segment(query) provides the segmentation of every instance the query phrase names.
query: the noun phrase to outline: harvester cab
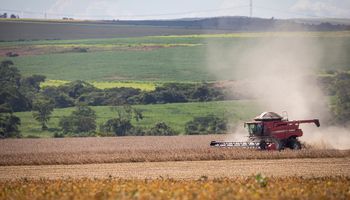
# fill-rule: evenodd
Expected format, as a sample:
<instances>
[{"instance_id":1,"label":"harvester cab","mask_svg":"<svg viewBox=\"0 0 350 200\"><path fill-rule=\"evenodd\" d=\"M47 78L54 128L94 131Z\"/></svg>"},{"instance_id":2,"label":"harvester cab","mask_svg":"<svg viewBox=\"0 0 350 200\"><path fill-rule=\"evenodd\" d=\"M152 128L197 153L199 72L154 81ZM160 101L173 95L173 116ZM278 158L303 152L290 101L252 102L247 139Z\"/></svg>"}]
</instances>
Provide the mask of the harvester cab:
<instances>
[{"instance_id":1,"label":"harvester cab","mask_svg":"<svg viewBox=\"0 0 350 200\"><path fill-rule=\"evenodd\" d=\"M288 121L288 115L285 111L283 117L273 112L264 112L258 116L254 118L254 121L249 122L245 122L244 125L247 129L249 134L248 136L249 140L245 142L236 142L212 141L210 145L212 146L229 147L237 147L258 148L262 150L281 150L285 148L296 149L300 149L302 148L301 144L297 138L303 136L303 131L299 127L300 124L305 123L314 123L317 127L321 126L318 119L302 120L298 120Z\"/></svg>"}]
</instances>

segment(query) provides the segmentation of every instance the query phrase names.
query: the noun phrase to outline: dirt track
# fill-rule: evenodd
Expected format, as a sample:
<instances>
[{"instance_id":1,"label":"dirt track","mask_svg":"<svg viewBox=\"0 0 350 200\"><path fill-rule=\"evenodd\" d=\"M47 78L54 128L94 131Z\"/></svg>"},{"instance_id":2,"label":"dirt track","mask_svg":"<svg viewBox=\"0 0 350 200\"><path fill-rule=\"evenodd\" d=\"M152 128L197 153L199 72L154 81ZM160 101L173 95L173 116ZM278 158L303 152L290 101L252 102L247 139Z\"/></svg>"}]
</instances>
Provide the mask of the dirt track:
<instances>
[{"instance_id":1,"label":"dirt track","mask_svg":"<svg viewBox=\"0 0 350 200\"><path fill-rule=\"evenodd\" d=\"M210 178L226 177L247 176L259 173L269 176L283 177L288 176L318 177L333 176L350 176L350 158L323 158L321 159L290 159L268 160L237 160L215 161L192 161L170 162L154 162L132 163L96 164L72 165L54 165L32 166L0 166L0 180L8 179L31 178L37 179L40 178L59 179L64 178L107 178L111 176L126 179L138 178L142 179L149 178L160 178L193 179L197 179L202 176L206 176Z\"/></svg>"}]
</instances>

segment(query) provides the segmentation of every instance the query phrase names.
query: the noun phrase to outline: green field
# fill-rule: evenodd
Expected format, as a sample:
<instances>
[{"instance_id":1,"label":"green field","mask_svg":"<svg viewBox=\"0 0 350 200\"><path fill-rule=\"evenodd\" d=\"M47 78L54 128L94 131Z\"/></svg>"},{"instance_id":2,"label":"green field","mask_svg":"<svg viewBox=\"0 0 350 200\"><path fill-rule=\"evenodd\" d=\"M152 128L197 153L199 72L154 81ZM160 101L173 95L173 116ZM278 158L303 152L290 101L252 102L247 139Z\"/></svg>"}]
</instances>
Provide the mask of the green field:
<instances>
[{"instance_id":1,"label":"green field","mask_svg":"<svg viewBox=\"0 0 350 200\"><path fill-rule=\"evenodd\" d=\"M323 50L319 54L319 60L316 72L321 73L326 70L350 70L350 32L298 33L247 33L215 35L162 36L127 38L70 40L0 42L0 50L12 47L27 47L33 45L37 48L59 45L64 46L74 45L78 47L90 46L90 51L83 53L71 52L21 56L11 58L24 75L42 74L53 80L73 80L104 81L118 81L122 80L135 81L197 81L224 80L242 78L231 74L222 74L219 78L207 69L217 67L211 61L212 57L207 55L214 46L220 60L232 63L220 69L230 71L241 64L236 61L246 52L256 44L277 39L284 41L311 38L317 43L318 49ZM142 49L151 46L151 49ZM312 52L306 52L312 56Z\"/></svg>"},{"instance_id":2,"label":"green field","mask_svg":"<svg viewBox=\"0 0 350 200\"><path fill-rule=\"evenodd\" d=\"M144 119L138 122L132 121L133 125L148 128L153 127L156 122L165 122L176 131L180 134L184 134L184 127L185 123L191 120L196 116L204 116L210 114L214 114L220 116L227 116L232 124L236 126L239 121L250 119L260 112L260 110L254 101L240 101L209 102L201 103L179 103L169 104L147 105L138 105L134 107L143 111ZM32 112L19 112L14 114L22 119L20 129L23 136L33 135L41 137L52 137L54 133L47 131L41 131L41 126L32 116ZM116 112L111 110L111 107L105 106L91 107L97 112L97 126L116 116ZM48 124L49 128L53 129L58 128L58 121L61 116L68 116L74 108L67 108L63 109L55 109Z\"/></svg>"},{"instance_id":3,"label":"green field","mask_svg":"<svg viewBox=\"0 0 350 200\"><path fill-rule=\"evenodd\" d=\"M287 45L283 48L292 50L298 59L299 54L314 57L313 50L317 51L318 62L309 68L315 69L315 74L323 74L328 70L350 70L350 32L275 32L273 33L244 33L222 34L184 35L153 36L126 38L98 39L18 41L8 42L0 42L0 52L4 53L9 50L21 51L20 56L11 59L24 75L40 74L46 76L48 81L41 86L59 85L68 81L79 80L86 80L101 89L115 87L131 87L143 90L153 90L159 84L166 82L195 82L240 79L245 79L244 74L234 73L236 69L245 65L238 61L242 56L261 43L269 44L277 41L291 45L291 41L303 42L312 40L316 46L307 51L298 51L298 45L291 47ZM255 104L249 101L229 101L225 102L194 103L155 105L140 105L135 107L144 110L145 119L140 122L132 122L136 125L149 128L158 122L163 121L168 124L180 134L184 134L184 124L196 116L202 116L212 113L221 115L225 112L234 123L241 119L248 119L261 111ZM21 130L24 136L33 135L48 137L52 136L53 132L41 131L39 123L34 120L30 112L16 113L22 120ZM97 124L99 125L116 115L107 107L94 107L98 114ZM57 128L59 117L70 114L73 108L56 109L49 124L49 128ZM88 48L87 52L74 52L71 48ZM9 59L5 57L0 55L0 60ZM264 68L264 63L260 64Z\"/></svg>"},{"instance_id":4,"label":"green field","mask_svg":"<svg viewBox=\"0 0 350 200\"><path fill-rule=\"evenodd\" d=\"M158 85L162 85L163 84L159 82L155 82L135 81L91 81L90 84L99 89L105 89L116 88L127 87L132 88L139 89L143 91L153 91ZM55 87L63 85L68 83L71 81L63 80L53 80L47 79L49 80L46 80L40 84L40 87L43 88L51 86Z\"/></svg>"}]
</instances>

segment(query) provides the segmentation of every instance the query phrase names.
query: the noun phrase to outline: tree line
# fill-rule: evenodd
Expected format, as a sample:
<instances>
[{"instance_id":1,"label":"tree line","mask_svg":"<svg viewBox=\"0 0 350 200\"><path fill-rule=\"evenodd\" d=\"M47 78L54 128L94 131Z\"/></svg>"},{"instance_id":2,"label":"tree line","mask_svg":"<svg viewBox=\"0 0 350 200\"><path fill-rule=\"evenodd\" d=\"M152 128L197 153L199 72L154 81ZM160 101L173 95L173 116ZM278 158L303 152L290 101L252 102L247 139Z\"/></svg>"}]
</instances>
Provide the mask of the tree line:
<instances>
[{"instance_id":1,"label":"tree line","mask_svg":"<svg viewBox=\"0 0 350 200\"><path fill-rule=\"evenodd\" d=\"M71 82L57 87L52 87L40 88L40 84L45 81L45 76L40 75L22 76L12 61L7 60L0 62L0 138L21 136L18 129L21 123L20 117L15 116L14 112L25 111L32 111L34 119L41 123L42 130L48 130L47 124L50 118L54 108L76 107L76 110L72 112L69 116L62 117L59 121L60 130L55 133L56 137L93 135L97 134L95 129L99 128L99 134L123 136L130 135L178 135L170 126L163 122L156 123L153 127L147 130L143 128L132 126L131 119L142 120L143 116L142 112L132 107L132 105L143 104L155 104L189 102L198 102L213 101L233 99L240 99L240 96L230 96L225 89L216 87L212 84L208 83L166 83L158 87L153 91L143 91L133 88L121 88L99 89L88 83L80 80ZM335 72L329 76L320 77L319 81L324 90L328 95L333 97L332 107L333 123L344 125L350 125L350 74L346 72ZM213 115L196 117L185 124L185 130L186 134L195 134L224 133L227 129L227 119ZM96 112L88 106L120 106L123 108L115 110L116 116L97 127L96 123Z\"/></svg>"}]
</instances>

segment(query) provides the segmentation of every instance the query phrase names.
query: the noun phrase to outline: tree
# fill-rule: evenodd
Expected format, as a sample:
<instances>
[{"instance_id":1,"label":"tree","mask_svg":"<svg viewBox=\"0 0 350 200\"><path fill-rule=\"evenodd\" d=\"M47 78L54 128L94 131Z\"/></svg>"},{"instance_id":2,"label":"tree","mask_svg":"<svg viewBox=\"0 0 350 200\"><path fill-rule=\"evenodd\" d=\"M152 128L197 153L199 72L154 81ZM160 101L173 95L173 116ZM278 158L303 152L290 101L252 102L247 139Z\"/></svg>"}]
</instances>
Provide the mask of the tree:
<instances>
[{"instance_id":1,"label":"tree","mask_svg":"<svg viewBox=\"0 0 350 200\"><path fill-rule=\"evenodd\" d=\"M54 102L50 99L46 97L42 96L40 96L35 99L33 103L33 115L34 119L35 119L41 123L42 129L43 130L47 130L47 123L49 120L51 115L54 108Z\"/></svg>"},{"instance_id":2,"label":"tree","mask_svg":"<svg viewBox=\"0 0 350 200\"><path fill-rule=\"evenodd\" d=\"M119 117L117 118L109 119L103 126L103 130L109 132L113 132L118 136L126 136L127 134L133 127L130 120L126 119L124 119Z\"/></svg>"},{"instance_id":3,"label":"tree","mask_svg":"<svg viewBox=\"0 0 350 200\"><path fill-rule=\"evenodd\" d=\"M59 108L63 108L70 107L74 106L74 99L70 97L65 93L59 90L59 88L50 86L51 87L45 87L43 91L42 92L44 95L49 97L54 100L55 104L55 107Z\"/></svg>"},{"instance_id":4,"label":"tree","mask_svg":"<svg viewBox=\"0 0 350 200\"><path fill-rule=\"evenodd\" d=\"M83 94L92 92L98 90L94 86L89 83L79 80L78 80L66 84L62 86L60 86L60 89L71 97L75 99L76 99Z\"/></svg>"},{"instance_id":5,"label":"tree","mask_svg":"<svg viewBox=\"0 0 350 200\"><path fill-rule=\"evenodd\" d=\"M27 77L26 77L21 80L21 84L24 86L26 86L30 88L33 88L37 93L40 89L40 83L45 81L46 77L42 75L38 75L34 74L34 75Z\"/></svg>"},{"instance_id":6,"label":"tree","mask_svg":"<svg viewBox=\"0 0 350 200\"><path fill-rule=\"evenodd\" d=\"M20 131L19 131L18 127L21 123L20 118L19 118L11 113L0 113L0 138L17 137L21 137Z\"/></svg>"},{"instance_id":7,"label":"tree","mask_svg":"<svg viewBox=\"0 0 350 200\"><path fill-rule=\"evenodd\" d=\"M169 126L164 122L158 122L160 123L156 123L155 126L150 129L149 134L149 135L162 136L167 136L176 135L176 132Z\"/></svg>"},{"instance_id":8,"label":"tree","mask_svg":"<svg viewBox=\"0 0 350 200\"><path fill-rule=\"evenodd\" d=\"M196 117L191 121L187 122L185 126L185 130L186 134L192 135L205 134L221 134L226 132L227 128L227 123L226 119L222 118L220 118L211 114L211 115Z\"/></svg>"},{"instance_id":9,"label":"tree","mask_svg":"<svg viewBox=\"0 0 350 200\"><path fill-rule=\"evenodd\" d=\"M7 18L7 13L2 13L4 14L0 15L0 18Z\"/></svg>"},{"instance_id":10,"label":"tree","mask_svg":"<svg viewBox=\"0 0 350 200\"><path fill-rule=\"evenodd\" d=\"M7 104L1 104L0 107L0 138L17 137L21 137L20 131L19 131L18 127L20 124L21 123L20 118L16 117L18 116L13 115L11 107Z\"/></svg>"},{"instance_id":11,"label":"tree","mask_svg":"<svg viewBox=\"0 0 350 200\"><path fill-rule=\"evenodd\" d=\"M13 85L13 86L18 88L20 84L21 74L20 76L19 70L15 67L13 67L14 63L10 60L5 60L1 62L0 67L0 84L3 85Z\"/></svg>"},{"instance_id":12,"label":"tree","mask_svg":"<svg viewBox=\"0 0 350 200\"><path fill-rule=\"evenodd\" d=\"M110 109L117 111L117 117L112 119L110 119L105 123L102 126L102 131L110 132L114 132L117 136L125 136L134 128L132 124L131 123L132 118L133 118L137 121L142 120L143 118L142 111L134 108L129 105L124 105L123 107L119 108L120 109L114 107Z\"/></svg>"},{"instance_id":13,"label":"tree","mask_svg":"<svg viewBox=\"0 0 350 200\"><path fill-rule=\"evenodd\" d=\"M0 68L0 104L8 104L11 108L11 110L15 112L20 111L25 111L30 110L32 106L32 102L35 97L39 92L40 86L40 82L45 80L45 76L35 75L24 78L20 75L19 71L16 67L12 66L13 62L9 60L1 61Z\"/></svg>"},{"instance_id":14,"label":"tree","mask_svg":"<svg viewBox=\"0 0 350 200\"><path fill-rule=\"evenodd\" d=\"M96 129L96 112L85 104L79 104L76 108L76 110L72 112L70 116L66 116L61 118L59 122L59 125L64 133L90 133L95 131Z\"/></svg>"},{"instance_id":15,"label":"tree","mask_svg":"<svg viewBox=\"0 0 350 200\"><path fill-rule=\"evenodd\" d=\"M194 91L192 95L192 99L198 99L200 101L205 101L209 100L210 96L210 92L209 89L207 85L201 85L197 87L195 91Z\"/></svg>"}]
</instances>

